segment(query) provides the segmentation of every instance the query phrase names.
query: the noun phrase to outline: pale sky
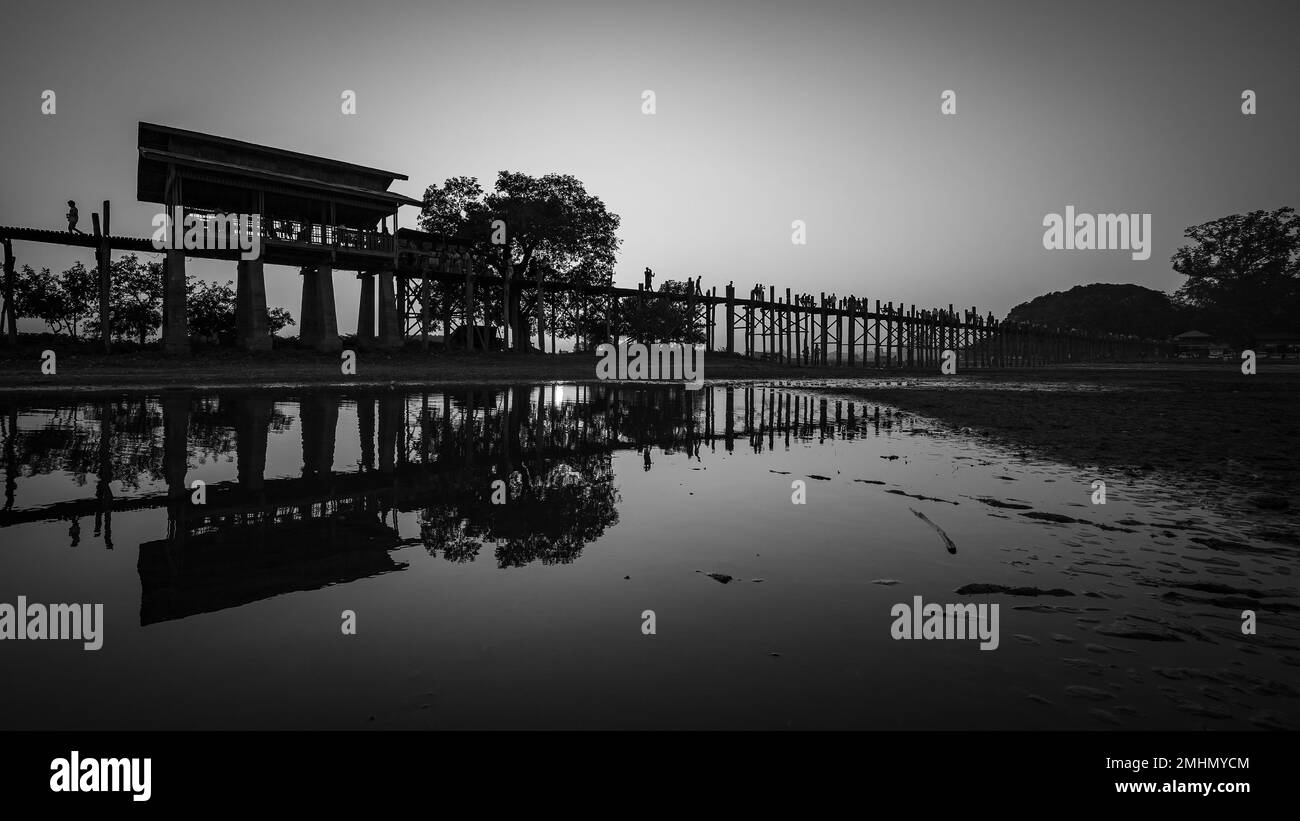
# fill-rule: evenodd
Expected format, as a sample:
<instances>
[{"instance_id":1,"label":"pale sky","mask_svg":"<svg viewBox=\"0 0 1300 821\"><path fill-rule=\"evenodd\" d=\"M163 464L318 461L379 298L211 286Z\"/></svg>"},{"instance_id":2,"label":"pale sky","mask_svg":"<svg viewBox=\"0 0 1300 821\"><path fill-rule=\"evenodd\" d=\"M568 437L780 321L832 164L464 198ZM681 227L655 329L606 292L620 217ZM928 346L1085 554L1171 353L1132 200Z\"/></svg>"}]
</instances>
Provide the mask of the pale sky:
<instances>
[{"instance_id":1,"label":"pale sky","mask_svg":"<svg viewBox=\"0 0 1300 821\"><path fill-rule=\"evenodd\" d=\"M0 80L4 109L0 224L62 229L66 199L77 199L85 231L103 198L113 201L113 233L149 237L156 206L135 202L136 123L144 120L407 173L394 189L418 199L426 186L456 175L475 175L489 188L498 170L572 173L623 219L617 284L634 285L647 265L663 279L702 275L705 288L734 280L743 294L753 282L928 306L954 304L997 313L1043 293L1091 282L1130 282L1170 291L1182 280L1168 265L1185 227L1232 213L1300 204L1300 164L1296 163L1300 81L1294 58L1300 2L890 2L387 2L66 3L50 0L6 9ZM1069 205L1084 213L1152 213L1153 251L1147 262L1120 251L1046 251L1042 218ZM300 281L295 268L267 267L268 302L299 315ZM16 242L18 263L60 270L91 253ZM335 273L340 332L355 330L357 286L353 271ZM189 270L207 279L234 279L234 264L191 261ZM1241 114L1242 90L1258 93L1258 114ZM941 92L956 91L957 115L940 114ZM791 245L791 221L807 223L807 245ZM357 92L357 115L340 113L343 90ZM41 115L43 90L57 93L57 114ZM655 91L657 113L641 114L641 94ZM418 210L404 207L402 225L415 226Z\"/></svg>"}]
</instances>

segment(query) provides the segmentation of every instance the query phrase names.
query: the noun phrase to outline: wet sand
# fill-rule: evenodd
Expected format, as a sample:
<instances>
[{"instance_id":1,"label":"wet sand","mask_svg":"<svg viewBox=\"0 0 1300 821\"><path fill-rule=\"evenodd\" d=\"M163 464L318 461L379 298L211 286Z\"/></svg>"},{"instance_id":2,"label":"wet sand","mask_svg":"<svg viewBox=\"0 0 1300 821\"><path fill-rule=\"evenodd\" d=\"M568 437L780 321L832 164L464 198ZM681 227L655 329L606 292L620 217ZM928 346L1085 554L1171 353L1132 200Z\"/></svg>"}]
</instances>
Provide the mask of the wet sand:
<instances>
[{"instance_id":1,"label":"wet sand","mask_svg":"<svg viewBox=\"0 0 1300 821\"><path fill-rule=\"evenodd\" d=\"M1246 507L1300 514L1300 366L1262 362L1259 374L1245 377L1234 362L1208 366L1187 365L1077 368L992 372L944 380L900 378L908 384L827 383L824 389L882 402L935 419L952 430L979 436L993 443L1085 469L1119 471L1130 476L1163 475L1198 495L1221 493Z\"/></svg>"}]
</instances>

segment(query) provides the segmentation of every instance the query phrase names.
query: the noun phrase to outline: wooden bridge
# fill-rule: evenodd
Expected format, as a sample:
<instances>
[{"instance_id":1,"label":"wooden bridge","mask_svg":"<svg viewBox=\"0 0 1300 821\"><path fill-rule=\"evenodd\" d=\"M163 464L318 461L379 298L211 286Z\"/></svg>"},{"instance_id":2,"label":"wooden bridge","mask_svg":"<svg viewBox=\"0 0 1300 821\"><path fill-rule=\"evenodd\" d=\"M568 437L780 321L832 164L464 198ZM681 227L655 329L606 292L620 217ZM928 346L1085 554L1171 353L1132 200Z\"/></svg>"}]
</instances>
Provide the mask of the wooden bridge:
<instances>
[{"instance_id":1,"label":"wooden bridge","mask_svg":"<svg viewBox=\"0 0 1300 821\"><path fill-rule=\"evenodd\" d=\"M619 342L623 316L647 300L667 300L681 308L690 331L708 350L805 365L938 370L945 351L951 351L958 368L1032 366L1081 361L1154 359L1173 355L1168 342L1004 322L974 308L924 307L856 296L801 293L756 285L739 294L734 284L704 289L697 279L686 293L653 292L649 274L638 288L547 281L540 271L506 278L493 273L477 248L447 237L397 227L399 207L422 203L387 190L401 174L169 127L140 123L137 197L207 225L231 213L259 214L262 252L258 259L241 259L239 249L189 249L165 251L162 345L170 354L187 355L185 257L235 260L237 268L236 340L246 350L268 350L272 342L267 324L264 265L296 266L303 280L299 338L321 351L341 349L333 284L334 269L354 270L361 281L357 328L358 345L394 348L416 339L426 351L437 336L441 348L455 340L470 350L489 348L496 329L512 348L512 295L529 294L538 350L557 352L556 313L563 310L571 326L583 328L573 348L590 351L600 341ZM0 226L5 268L3 320L11 343L17 339L13 303L15 241L94 248L100 272L100 316L110 313L108 274L113 251L160 253L148 239L110 235L108 201L89 234ZM104 350L111 350L109 322L101 323Z\"/></svg>"}]
</instances>

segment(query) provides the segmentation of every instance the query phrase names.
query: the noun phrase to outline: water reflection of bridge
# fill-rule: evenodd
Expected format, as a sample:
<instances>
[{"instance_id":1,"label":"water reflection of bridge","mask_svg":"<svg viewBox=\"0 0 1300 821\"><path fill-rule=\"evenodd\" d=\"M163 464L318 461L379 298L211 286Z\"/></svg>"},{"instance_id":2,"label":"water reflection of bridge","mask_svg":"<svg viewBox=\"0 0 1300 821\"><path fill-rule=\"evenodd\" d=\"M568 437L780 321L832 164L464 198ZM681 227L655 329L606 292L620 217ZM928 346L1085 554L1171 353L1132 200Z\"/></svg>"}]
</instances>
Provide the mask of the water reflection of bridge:
<instances>
[{"instance_id":1,"label":"water reflection of bridge","mask_svg":"<svg viewBox=\"0 0 1300 821\"><path fill-rule=\"evenodd\" d=\"M770 449L797 439L851 438L892 423L849 402L821 399L799 392L752 386L699 390L600 385L464 389L424 393L198 394L180 390L155 399L105 399L57 409L41 428L18 427L19 407L0 408L5 420L6 497L0 527L46 521L95 520L95 531L112 548L112 514L151 509L166 510L166 536L141 544L138 564L142 585L142 622L148 623L231 607L287 591L314 589L404 568L388 552L414 542L450 561L470 561L489 543L500 567L569 562L618 520L612 458L617 451L643 451L655 449L698 457L703 449ZM95 478L95 495L29 508L16 506L22 477L58 470ZM284 475L282 458L268 470L269 435L291 425L296 402L302 462L293 475ZM356 464L339 466L336 456L341 409L355 417ZM234 454L236 478L209 482L195 459ZM400 535L398 513L418 513L419 534ZM157 492L113 493L112 484L143 487L148 482L166 488ZM508 503L492 504L494 480L506 481ZM204 504L193 503L195 479L205 479Z\"/></svg>"}]
</instances>

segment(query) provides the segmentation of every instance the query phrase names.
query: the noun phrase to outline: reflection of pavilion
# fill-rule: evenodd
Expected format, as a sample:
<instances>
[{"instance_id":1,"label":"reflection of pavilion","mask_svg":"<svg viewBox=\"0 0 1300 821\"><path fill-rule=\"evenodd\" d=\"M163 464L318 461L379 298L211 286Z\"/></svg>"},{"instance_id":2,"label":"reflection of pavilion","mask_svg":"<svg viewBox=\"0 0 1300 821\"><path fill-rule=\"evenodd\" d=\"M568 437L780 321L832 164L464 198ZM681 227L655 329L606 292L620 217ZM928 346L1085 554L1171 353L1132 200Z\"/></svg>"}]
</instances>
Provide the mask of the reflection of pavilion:
<instances>
[{"instance_id":1,"label":"reflection of pavilion","mask_svg":"<svg viewBox=\"0 0 1300 821\"><path fill-rule=\"evenodd\" d=\"M317 589L402 569L407 565L395 562L388 553L401 543L395 532L372 511L350 511L329 516L232 527L216 527L206 532L141 544L138 565L142 591L140 619L142 625L226 609L284 593Z\"/></svg>"},{"instance_id":2,"label":"reflection of pavilion","mask_svg":"<svg viewBox=\"0 0 1300 821\"><path fill-rule=\"evenodd\" d=\"M106 544L114 511L166 509L166 537L141 544L138 565L142 588L141 622L149 623L223 609L283 593L308 590L403 569L388 553L401 545L419 543L449 561L473 561L488 543L500 567L570 562L618 520L612 456L619 450L640 452L652 448L698 456L704 448L734 450L738 439L757 452L799 439L849 438L891 425L878 414L856 413L854 404L754 386L694 392L603 384L570 387L577 401L558 402L557 386L467 389L419 394L307 394L297 400L302 462L297 475L266 477L269 433L286 422L272 393L249 393L202 397L187 391L167 392L153 406L115 415L109 400L100 401L96 437L77 427L16 436L16 408L8 408L5 440L6 506L0 513L0 528L35 521L73 521L90 515L103 522ZM36 508L15 508L23 464L44 464L47 471L77 459L99 475L94 496ZM147 454L149 472L166 482L165 493L116 497L108 488L126 453ZM203 477L188 463L194 446L222 455L235 449L236 479L206 484L206 504L192 505L190 481ZM359 464L346 470L336 470L336 438L342 404L354 405ZM504 478L511 488L508 505L491 504L492 482ZM418 532L398 534L398 512L418 514ZM119 445L109 446L115 419L142 419L135 428L117 430Z\"/></svg>"}]
</instances>

